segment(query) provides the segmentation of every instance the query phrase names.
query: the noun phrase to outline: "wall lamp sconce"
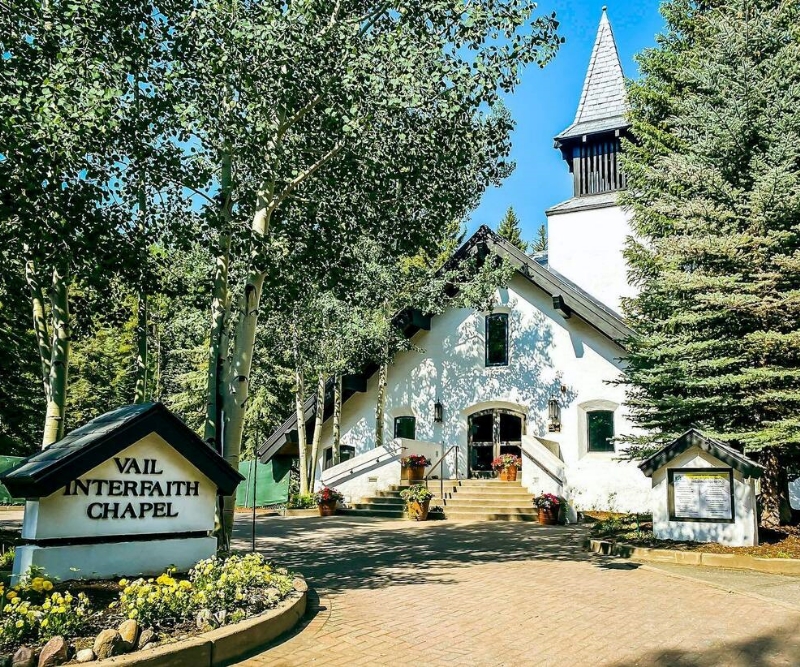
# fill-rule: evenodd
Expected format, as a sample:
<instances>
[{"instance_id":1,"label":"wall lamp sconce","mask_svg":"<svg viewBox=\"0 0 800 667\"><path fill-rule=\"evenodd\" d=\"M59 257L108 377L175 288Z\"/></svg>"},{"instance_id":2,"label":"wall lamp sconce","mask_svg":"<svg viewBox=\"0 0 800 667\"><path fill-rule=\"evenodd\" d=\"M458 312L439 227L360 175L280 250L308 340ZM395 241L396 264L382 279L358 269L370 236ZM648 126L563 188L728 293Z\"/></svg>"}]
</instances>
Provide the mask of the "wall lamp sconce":
<instances>
[{"instance_id":1,"label":"wall lamp sconce","mask_svg":"<svg viewBox=\"0 0 800 667\"><path fill-rule=\"evenodd\" d=\"M549 423L548 428L549 432L561 432L561 408L557 398L554 397L549 399L548 406Z\"/></svg>"},{"instance_id":2,"label":"wall lamp sconce","mask_svg":"<svg viewBox=\"0 0 800 667\"><path fill-rule=\"evenodd\" d=\"M442 404L438 398L437 398L434 405L434 423L443 423L443 408Z\"/></svg>"}]
</instances>

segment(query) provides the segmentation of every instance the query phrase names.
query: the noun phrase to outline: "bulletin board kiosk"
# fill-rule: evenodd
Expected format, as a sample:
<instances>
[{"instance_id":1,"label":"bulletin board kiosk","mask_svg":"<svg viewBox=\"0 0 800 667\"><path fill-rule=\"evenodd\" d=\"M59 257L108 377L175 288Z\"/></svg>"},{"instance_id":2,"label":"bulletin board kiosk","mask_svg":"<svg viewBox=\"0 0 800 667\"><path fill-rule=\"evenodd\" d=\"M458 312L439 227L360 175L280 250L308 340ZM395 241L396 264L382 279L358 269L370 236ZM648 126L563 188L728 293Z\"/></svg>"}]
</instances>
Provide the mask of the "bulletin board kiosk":
<instances>
[{"instance_id":1,"label":"bulletin board kiosk","mask_svg":"<svg viewBox=\"0 0 800 667\"><path fill-rule=\"evenodd\" d=\"M652 479L652 503L654 536L660 539L682 541L715 542L731 546L753 546L758 544L758 523L756 501L756 482L763 470L761 466L728 444L706 436L697 430L692 429L639 465L642 472Z\"/></svg>"}]
</instances>

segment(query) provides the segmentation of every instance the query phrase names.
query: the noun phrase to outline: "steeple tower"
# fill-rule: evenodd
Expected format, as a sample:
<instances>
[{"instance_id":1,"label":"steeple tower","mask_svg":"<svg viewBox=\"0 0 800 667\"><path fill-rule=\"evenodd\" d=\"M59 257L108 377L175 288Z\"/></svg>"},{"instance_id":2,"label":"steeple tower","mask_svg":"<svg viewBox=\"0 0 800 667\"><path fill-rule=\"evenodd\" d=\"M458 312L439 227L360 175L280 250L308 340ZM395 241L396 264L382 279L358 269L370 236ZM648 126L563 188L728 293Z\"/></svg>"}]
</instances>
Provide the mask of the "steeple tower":
<instances>
[{"instance_id":1,"label":"steeple tower","mask_svg":"<svg viewBox=\"0 0 800 667\"><path fill-rule=\"evenodd\" d=\"M625 82L614 36L604 6L574 122L555 138L555 145L561 152L573 176L573 193L570 199L548 210L548 261L550 268L568 278L611 309L620 311L622 297L633 296L634 290L627 282L627 268L623 255L626 240L631 234L630 215L617 205L619 191L625 188L626 180L619 163L621 140L628 130Z\"/></svg>"},{"instance_id":2,"label":"steeple tower","mask_svg":"<svg viewBox=\"0 0 800 667\"><path fill-rule=\"evenodd\" d=\"M625 188L625 179L618 166L620 139L628 126L625 116L627 108L624 77L612 29L604 7L576 115L572 124L555 138L556 147L560 149L574 176L574 196L579 197L618 190Z\"/></svg>"}]
</instances>

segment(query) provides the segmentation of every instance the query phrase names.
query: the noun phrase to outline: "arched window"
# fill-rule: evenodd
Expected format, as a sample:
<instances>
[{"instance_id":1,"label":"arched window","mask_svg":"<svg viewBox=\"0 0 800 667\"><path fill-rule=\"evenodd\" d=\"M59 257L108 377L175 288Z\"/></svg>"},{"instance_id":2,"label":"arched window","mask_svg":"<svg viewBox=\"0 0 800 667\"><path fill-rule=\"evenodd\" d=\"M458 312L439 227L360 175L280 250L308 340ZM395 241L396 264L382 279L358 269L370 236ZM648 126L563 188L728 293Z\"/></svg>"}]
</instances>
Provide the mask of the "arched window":
<instances>
[{"instance_id":1,"label":"arched window","mask_svg":"<svg viewBox=\"0 0 800 667\"><path fill-rule=\"evenodd\" d=\"M394 437L414 440L416 437L416 418L413 416L397 416L394 421Z\"/></svg>"},{"instance_id":2,"label":"arched window","mask_svg":"<svg viewBox=\"0 0 800 667\"><path fill-rule=\"evenodd\" d=\"M488 367L507 366L509 358L509 322L507 313L494 313L486 316L485 321L485 365Z\"/></svg>"},{"instance_id":3,"label":"arched window","mask_svg":"<svg viewBox=\"0 0 800 667\"><path fill-rule=\"evenodd\" d=\"M615 450L613 439L615 434L614 431L614 412L609 410L595 410L586 412L587 432L587 444L589 452L614 452Z\"/></svg>"}]
</instances>

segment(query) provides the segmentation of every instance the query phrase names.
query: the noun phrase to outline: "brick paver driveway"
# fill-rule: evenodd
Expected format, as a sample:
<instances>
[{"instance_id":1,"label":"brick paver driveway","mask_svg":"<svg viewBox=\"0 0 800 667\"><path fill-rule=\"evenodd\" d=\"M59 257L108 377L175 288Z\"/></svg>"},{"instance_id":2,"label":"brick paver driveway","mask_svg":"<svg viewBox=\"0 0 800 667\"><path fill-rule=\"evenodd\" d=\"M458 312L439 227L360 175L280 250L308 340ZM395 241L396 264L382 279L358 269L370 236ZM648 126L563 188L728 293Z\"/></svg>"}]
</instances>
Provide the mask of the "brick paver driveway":
<instances>
[{"instance_id":1,"label":"brick paver driveway","mask_svg":"<svg viewBox=\"0 0 800 667\"><path fill-rule=\"evenodd\" d=\"M581 549L582 527L542 527L533 524L428 522L424 524L339 517L328 519L259 518L257 548L272 558L304 572L315 593L305 622L291 635L241 665L280 667L315 665L476 665L618 665L664 665L685 667L699 665L800 665L800 608L745 594L728 592L699 581L584 553ZM248 545L249 526L241 514L237 522L238 548Z\"/></svg>"}]
</instances>

